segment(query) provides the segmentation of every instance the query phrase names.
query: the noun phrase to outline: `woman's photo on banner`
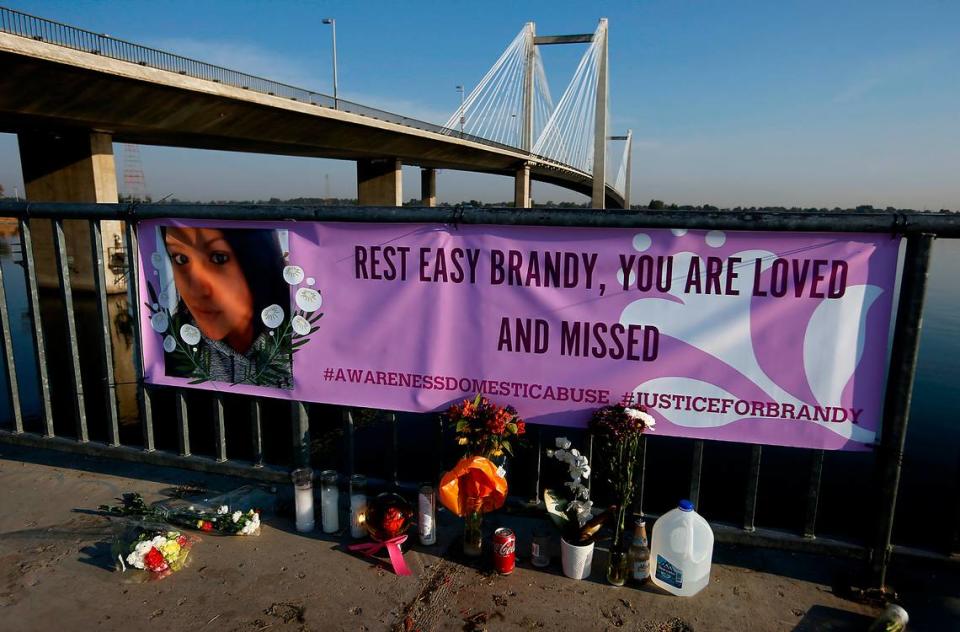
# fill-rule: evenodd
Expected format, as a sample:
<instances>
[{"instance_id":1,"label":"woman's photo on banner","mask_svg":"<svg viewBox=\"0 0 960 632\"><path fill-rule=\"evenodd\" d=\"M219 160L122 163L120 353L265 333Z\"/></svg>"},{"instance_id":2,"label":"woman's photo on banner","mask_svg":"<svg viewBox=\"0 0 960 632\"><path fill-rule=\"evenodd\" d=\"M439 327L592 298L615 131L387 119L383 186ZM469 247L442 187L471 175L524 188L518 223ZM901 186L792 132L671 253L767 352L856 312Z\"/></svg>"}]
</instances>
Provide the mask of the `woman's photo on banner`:
<instances>
[{"instance_id":1,"label":"woman's photo on banner","mask_svg":"<svg viewBox=\"0 0 960 632\"><path fill-rule=\"evenodd\" d=\"M157 247L150 260L154 272L153 279L147 278L151 327L163 340L165 375L191 379L192 384L212 381L233 384L249 384L291 390L293 386L292 352L305 342L319 316L320 293L312 288L302 287L297 292L295 305L291 298L291 286L304 282L302 269L288 263L287 231L271 229L159 226L156 237Z\"/></svg>"}]
</instances>

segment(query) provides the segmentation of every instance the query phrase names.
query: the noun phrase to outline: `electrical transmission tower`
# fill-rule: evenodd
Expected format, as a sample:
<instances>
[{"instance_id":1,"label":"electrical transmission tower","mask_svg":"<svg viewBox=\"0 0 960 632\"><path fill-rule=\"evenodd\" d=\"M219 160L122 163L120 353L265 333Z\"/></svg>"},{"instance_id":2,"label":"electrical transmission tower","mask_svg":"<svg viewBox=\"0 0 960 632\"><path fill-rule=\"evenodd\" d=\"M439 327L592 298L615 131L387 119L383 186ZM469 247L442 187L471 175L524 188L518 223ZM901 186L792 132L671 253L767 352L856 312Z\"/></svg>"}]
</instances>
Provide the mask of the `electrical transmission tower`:
<instances>
[{"instance_id":1,"label":"electrical transmission tower","mask_svg":"<svg viewBox=\"0 0 960 632\"><path fill-rule=\"evenodd\" d=\"M131 201L139 201L144 202L149 201L143 169L138 146L133 144L124 144L124 161L123 176L124 186L127 198Z\"/></svg>"}]
</instances>

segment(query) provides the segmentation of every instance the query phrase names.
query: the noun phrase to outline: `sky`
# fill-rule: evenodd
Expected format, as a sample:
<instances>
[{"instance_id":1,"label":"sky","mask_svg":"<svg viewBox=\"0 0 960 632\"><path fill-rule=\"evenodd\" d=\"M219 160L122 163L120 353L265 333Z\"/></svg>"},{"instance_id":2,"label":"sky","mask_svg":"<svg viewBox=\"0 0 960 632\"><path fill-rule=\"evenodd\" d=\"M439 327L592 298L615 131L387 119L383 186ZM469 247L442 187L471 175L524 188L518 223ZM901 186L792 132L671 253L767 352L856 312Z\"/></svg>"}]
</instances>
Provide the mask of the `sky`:
<instances>
[{"instance_id":1,"label":"sky","mask_svg":"<svg viewBox=\"0 0 960 632\"><path fill-rule=\"evenodd\" d=\"M687 205L845 207L865 204L921 209L960 208L960 2L923 0L891 2L885 0L780 2L758 1L539 2L255 1L169 1L11 0L6 7L320 92L332 93L331 34L322 17L337 19L338 89L342 98L440 124L459 106L458 83L473 88L527 21L535 21L538 35L592 32L601 16L609 19L610 132L634 132L632 195L634 204L656 199ZM355 166L350 162L141 146L142 166L150 196L206 201L356 195ZM440 201L478 200L491 202L513 199L511 178L445 170L437 176ZM585 47L553 46L541 50L554 97L561 94ZM15 136L0 133L0 186L23 189ZM536 182L532 194L537 201L587 201L585 196ZM419 169L404 169L404 198L419 197ZM123 149L117 146L118 172L123 170Z\"/></svg>"}]
</instances>

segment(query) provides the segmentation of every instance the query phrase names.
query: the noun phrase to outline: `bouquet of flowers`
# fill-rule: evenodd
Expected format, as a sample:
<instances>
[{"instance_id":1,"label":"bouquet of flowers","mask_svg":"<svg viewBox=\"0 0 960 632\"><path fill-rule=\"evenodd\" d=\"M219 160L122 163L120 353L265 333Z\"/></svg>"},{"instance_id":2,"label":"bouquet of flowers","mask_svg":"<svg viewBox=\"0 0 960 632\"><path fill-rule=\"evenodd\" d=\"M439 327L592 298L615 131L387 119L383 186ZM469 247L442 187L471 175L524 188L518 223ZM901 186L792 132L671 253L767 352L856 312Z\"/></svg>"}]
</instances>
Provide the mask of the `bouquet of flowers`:
<instances>
[{"instance_id":1,"label":"bouquet of flowers","mask_svg":"<svg viewBox=\"0 0 960 632\"><path fill-rule=\"evenodd\" d=\"M148 580L161 579L180 570L186 565L191 548L197 540L174 530L169 530L163 525L138 524L132 527L127 527L124 534L115 543L113 550L119 568L125 572L128 567L144 571L149 574L144 578Z\"/></svg>"},{"instance_id":2,"label":"bouquet of flowers","mask_svg":"<svg viewBox=\"0 0 960 632\"><path fill-rule=\"evenodd\" d=\"M160 505L147 505L139 493L124 493L119 506L100 505L99 509L115 516L135 517L156 522L162 522L181 527L195 529L206 532L214 532L225 535L260 535L260 514L256 509L240 510L232 510L230 506L225 504L214 507L194 505L167 507Z\"/></svg>"},{"instance_id":3,"label":"bouquet of flowers","mask_svg":"<svg viewBox=\"0 0 960 632\"><path fill-rule=\"evenodd\" d=\"M525 423L512 406L497 406L478 393L473 400L466 400L449 408L446 415L448 419L455 427L458 444L465 447L466 455L483 456L489 458L498 458L505 454L513 456L513 443L526 432Z\"/></svg>"},{"instance_id":4,"label":"bouquet of flowers","mask_svg":"<svg viewBox=\"0 0 960 632\"><path fill-rule=\"evenodd\" d=\"M619 404L603 407L595 411L589 423L589 428L599 443L599 449L604 458L605 468L607 475L606 482L611 485L619 508L614 526L614 538L611 550L612 558L617 564L621 561L623 545L623 533L626 513L632 502L635 494L634 473L641 437L644 432L654 430L655 421L644 406L628 407Z\"/></svg>"},{"instance_id":5,"label":"bouquet of flowers","mask_svg":"<svg viewBox=\"0 0 960 632\"><path fill-rule=\"evenodd\" d=\"M569 544L580 545L589 544L595 537L603 523L609 516L609 512L605 512L596 518L592 516L593 503L590 499L590 490L585 484L591 474L591 469L586 456L580 454L566 437L556 437L556 449L547 449L547 456L566 464L571 480L564 483L565 487L569 488L569 500L560 493L551 489L544 489L544 499L548 514L554 523L561 531L563 537Z\"/></svg>"}]
</instances>

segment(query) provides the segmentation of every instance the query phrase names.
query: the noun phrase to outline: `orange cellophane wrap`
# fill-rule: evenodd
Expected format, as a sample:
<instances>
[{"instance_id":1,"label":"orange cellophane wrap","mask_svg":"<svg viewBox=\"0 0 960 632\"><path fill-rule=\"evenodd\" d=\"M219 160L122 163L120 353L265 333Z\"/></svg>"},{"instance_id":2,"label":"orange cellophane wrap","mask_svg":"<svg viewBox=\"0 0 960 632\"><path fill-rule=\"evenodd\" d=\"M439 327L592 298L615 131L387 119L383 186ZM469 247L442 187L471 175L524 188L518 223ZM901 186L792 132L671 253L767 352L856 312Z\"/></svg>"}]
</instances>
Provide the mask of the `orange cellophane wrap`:
<instances>
[{"instance_id":1,"label":"orange cellophane wrap","mask_svg":"<svg viewBox=\"0 0 960 632\"><path fill-rule=\"evenodd\" d=\"M451 470L444 475L440 483L439 494L441 503L452 512L461 517L474 511L487 512L498 509L505 503L508 487L506 479L497 473L497 467L487 458L475 456L464 458Z\"/></svg>"}]
</instances>

